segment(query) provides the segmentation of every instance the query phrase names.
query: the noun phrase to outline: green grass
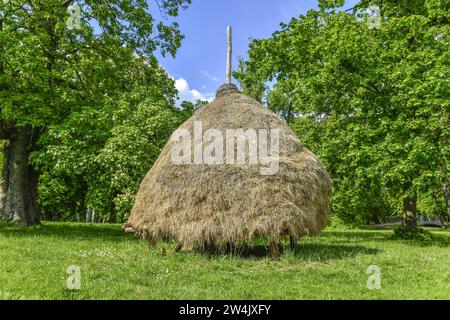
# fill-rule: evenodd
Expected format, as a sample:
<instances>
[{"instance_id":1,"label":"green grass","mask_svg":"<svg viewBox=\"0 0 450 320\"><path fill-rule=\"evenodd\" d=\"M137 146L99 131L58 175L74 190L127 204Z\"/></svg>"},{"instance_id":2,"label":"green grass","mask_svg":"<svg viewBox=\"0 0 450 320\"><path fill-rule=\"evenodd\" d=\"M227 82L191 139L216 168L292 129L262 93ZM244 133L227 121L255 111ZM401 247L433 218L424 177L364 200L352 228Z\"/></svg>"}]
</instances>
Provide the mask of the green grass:
<instances>
[{"instance_id":1,"label":"green grass","mask_svg":"<svg viewBox=\"0 0 450 320\"><path fill-rule=\"evenodd\" d=\"M257 244L256 249L244 256L224 253L210 256L200 253L173 253L175 243L160 243L156 249L150 249L144 241L123 233L118 225L91 225L67 223L45 223L41 226L25 229L6 224L0 224L0 299L450 299L450 232L433 230L433 241L428 243L393 240L389 239L392 231L376 230L324 231L321 236L302 239L298 253L294 253L286 249L281 259L274 260L264 255L264 250ZM71 265L78 265L81 269L81 291L71 291L66 288L66 268ZM381 269L381 290L369 290L366 286L368 276L366 272L369 265L378 265Z\"/></svg>"}]
</instances>

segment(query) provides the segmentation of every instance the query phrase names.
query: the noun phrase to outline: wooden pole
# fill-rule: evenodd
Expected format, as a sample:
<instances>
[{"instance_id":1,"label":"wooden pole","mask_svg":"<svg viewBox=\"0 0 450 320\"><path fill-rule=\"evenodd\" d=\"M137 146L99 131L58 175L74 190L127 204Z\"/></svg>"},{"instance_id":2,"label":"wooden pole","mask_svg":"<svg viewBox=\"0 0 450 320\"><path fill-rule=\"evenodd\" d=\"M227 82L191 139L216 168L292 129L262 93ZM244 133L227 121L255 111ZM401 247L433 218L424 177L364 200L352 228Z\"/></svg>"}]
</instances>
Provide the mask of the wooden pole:
<instances>
[{"instance_id":1,"label":"wooden pole","mask_svg":"<svg viewBox=\"0 0 450 320\"><path fill-rule=\"evenodd\" d=\"M226 78L226 82L227 84L231 84L232 61L232 28L233 27L229 26L227 28L227 63Z\"/></svg>"},{"instance_id":2,"label":"wooden pole","mask_svg":"<svg viewBox=\"0 0 450 320\"><path fill-rule=\"evenodd\" d=\"M272 240L269 240L269 252L272 258L278 258L280 257L280 253L278 247L277 242Z\"/></svg>"}]
</instances>

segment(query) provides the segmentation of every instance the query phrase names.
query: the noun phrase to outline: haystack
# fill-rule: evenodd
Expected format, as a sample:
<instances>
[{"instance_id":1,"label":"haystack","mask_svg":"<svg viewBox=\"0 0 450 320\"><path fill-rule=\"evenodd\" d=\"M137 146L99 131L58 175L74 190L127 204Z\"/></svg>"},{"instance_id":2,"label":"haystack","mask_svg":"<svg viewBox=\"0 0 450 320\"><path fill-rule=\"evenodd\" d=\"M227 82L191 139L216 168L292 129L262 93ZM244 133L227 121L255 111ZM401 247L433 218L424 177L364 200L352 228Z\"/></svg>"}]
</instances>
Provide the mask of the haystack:
<instances>
[{"instance_id":1,"label":"haystack","mask_svg":"<svg viewBox=\"0 0 450 320\"><path fill-rule=\"evenodd\" d=\"M290 235L292 240L304 235L315 235L325 227L328 218L332 185L330 178L322 164L299 140L286 124L275 114L254 100L244 95L233 84L225 84L217 91L215 99L209 104L198 111L179 128L189 131L194 137L194 123L202 123L203 133L208 129L220 130L225 138L227 129L263 129L272 130L277 129L279 133L279 154L277 158L279 169L275 174L261 174L261 163L219 164L194 163L194 157L192 153L192 164L178 164L173 162L172 153L177 141L171 138L141 184L127 227L153 244L160 239L173 238L182 245L190 246L197 245L203 246L211 244L222 246L230 244L248 244L256 237L265 236L273 246L281 235ZM249 152L249 142L245 149Z\"/></svg>"}]
</instances>

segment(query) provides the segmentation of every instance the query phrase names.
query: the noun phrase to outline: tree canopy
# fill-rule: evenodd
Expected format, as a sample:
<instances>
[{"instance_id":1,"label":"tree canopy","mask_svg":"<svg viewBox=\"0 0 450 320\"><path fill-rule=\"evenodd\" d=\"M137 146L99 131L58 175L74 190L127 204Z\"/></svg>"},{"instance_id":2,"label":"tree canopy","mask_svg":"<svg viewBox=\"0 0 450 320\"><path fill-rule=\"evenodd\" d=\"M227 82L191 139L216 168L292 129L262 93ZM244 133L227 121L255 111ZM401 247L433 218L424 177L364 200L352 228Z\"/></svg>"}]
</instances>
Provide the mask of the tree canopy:
<instances>
[{"instance_id":1,"label":"tree canopy","mask_svg":"<svg viewBox=\"0 0 450 320\"><path fill-rule=\"evenodd\" d=\"M446 199L444 190L450 175L450 86L448 81L450 74L449 35L449 1L429 0L423 1L360 1L353 10L338 10L344 1L321 1L321 10L312 10L284 25L268 39L255 40L250 43L248 61L242 61L239 71L234 73L245 92L255 97L263 97L269 108L276 112L288 122L306 146L321 157L334 180L333 212L345 220L364 222L377 221L381 215L405 214L405 221L413 224L417 201L421 211L428 214L444 216ZM366 10L372 6L378 6L380 14L375 16L372 10ZM262 94L259 88L266 88Z\"/></svg>"}]
</instances>

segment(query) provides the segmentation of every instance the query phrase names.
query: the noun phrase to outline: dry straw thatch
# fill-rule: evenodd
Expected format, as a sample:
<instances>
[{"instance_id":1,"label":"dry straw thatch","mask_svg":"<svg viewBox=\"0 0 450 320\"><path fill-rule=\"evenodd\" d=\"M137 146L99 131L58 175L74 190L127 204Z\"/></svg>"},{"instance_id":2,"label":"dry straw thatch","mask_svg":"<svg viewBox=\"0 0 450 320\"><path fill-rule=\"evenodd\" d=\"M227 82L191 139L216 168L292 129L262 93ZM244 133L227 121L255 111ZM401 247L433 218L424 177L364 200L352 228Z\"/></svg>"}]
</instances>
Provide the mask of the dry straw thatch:
<instances>
[{"instance_id":1,"label":"dry straw thatch","mask_svg":"<svg viewBox=\"0 0 450 320\"><path fill-rule=\"evenodd\" d=\"M160 239L172 237L181 244L189 246L210 244L223 245L234 243L250 243L256 236L266 236L271 243L275 242L280 235L289 235L294 238L304 235L314 235L324 228L328 218L332 186L330 178L320 161L307 149L303 147L298 139L286 124L272 112L254 100L240 93L234 85L226 84L217 91L215 100L198 111L180 127L188 130L193 134L193 121L201 121L204 129L213 128L222 131L224 135L226 129L279 129L280 140L279 147L279 172L274 175L260 175L260 165L246 164L242 165L174 164L171 160L171 152L174 142L169 141L141 184L132 212L126 227L153 243Z\"/></svg>"}]
</instances>

